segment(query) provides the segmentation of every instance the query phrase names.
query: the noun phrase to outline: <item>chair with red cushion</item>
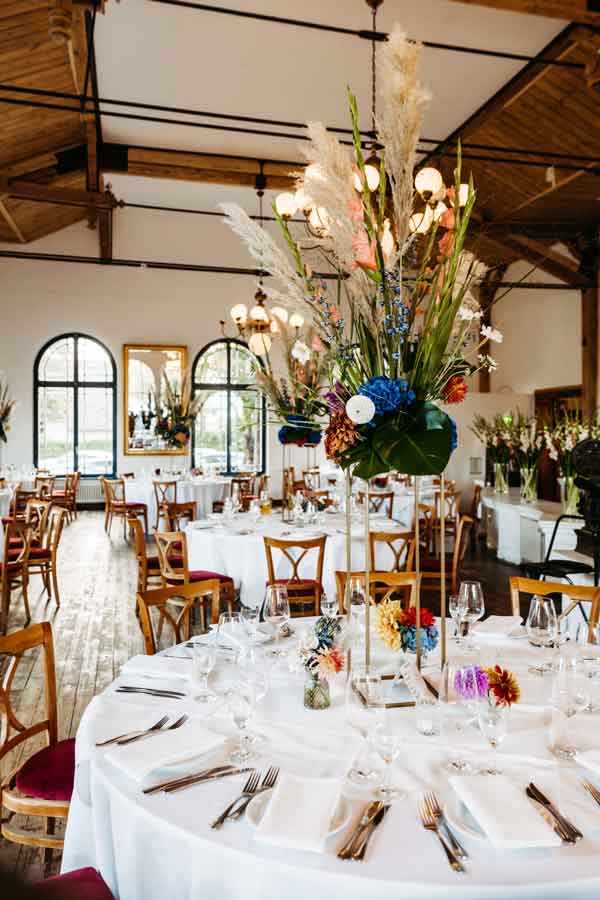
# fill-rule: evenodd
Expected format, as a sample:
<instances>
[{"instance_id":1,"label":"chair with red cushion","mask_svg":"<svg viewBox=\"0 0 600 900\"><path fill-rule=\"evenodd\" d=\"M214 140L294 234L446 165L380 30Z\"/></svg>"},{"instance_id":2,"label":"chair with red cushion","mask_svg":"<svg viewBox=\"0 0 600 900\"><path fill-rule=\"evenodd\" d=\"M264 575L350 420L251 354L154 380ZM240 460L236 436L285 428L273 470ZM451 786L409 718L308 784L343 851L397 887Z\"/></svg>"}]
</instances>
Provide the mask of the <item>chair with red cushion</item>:
<instances>
[{"instance_id":1,"label":"chair with red cushion","mask_svg":"<svg viewBox=\"0 0 600 900\"><path fill-rule=\"evenodd\" d=\"M60 598L58 584L58 563L57 559L58 549L63 529L68 513L64 508L52 509L48 518L45 530L38 545L30 547L28 566L29 574L39 574L42 578L43 583L49 599L54 599L56 606L60 607Z\"/></svg>"},{"instance_id":2,"label":"chair with red cushion","mask_svg":"<svg viewBox=\"0 0 600 900\"><path fill-rule=\"evenodd\" d=\"M198 583L215 579L219 582L221 599L227 604L227 608L231 613L235 599L235 589L233 580L228 576L217 572L206 570L190 570L188 561L187 540L185 532L176 531L174 532L156 532L154 536L157 548L162 580L164 587ZM213 609L211 613L211 621L218 622L219 613ZM201 605L202 622L204 626L204 606Z\"/></svg>"},{"instance_id":3,"label":"chair with red cushion","mask_svg":"<svg viewBox=\"0 0 600 900\"><path fill-rule=\"evenodd\" d=\"M76 499L80 478L80 472L65 475L64 488L52 491L52 500L54 505L63 508L67 511L67 522L70 523L77 515Z\"/></svg>"},{"instance_id":4,"label":"chair with red cushion","mask_svg":"<svg viewBox=\"0 0 600 900\"><path fill-rule=\"evenodd\" d=\"M264 541L268 574L268 586L281 584L286 586L292 616L306 616L319 615L321 596L323 592L322 577L326 535L312 539L287 541L264 536ZM273 551L279 551L285 561L284 565L291 574L286 577L276 578L277 567L274 561ZM314 558L314 579L301 576L299 571L301 564L306 563L310 554ZM311 554L314 549L317 554Z\"/></svg>"},{"instance_id":5,"label":"chair with red cushion","mask_svg":"<svg viewBox=\"0 0 600 900\"><path fill-rule=\"evenodd\" d=\"M75 770L75 757L74 740L58 741L55 667L52 631L49 622L42 622L0 638L0 654L10 658L0 689L0 760L30 739L42 735L46 736L47 746L39 750L22 762L0 782L0 808L10 811L8 817L3 816L1 833L6 840L25 845L45 848L49 851L63 848L63 839L55 834L55 819L67 819L73 787ZM19 721L12 705L10 695L13 680L23 653L42 647L43 653L45 688L45 708L40 719L26 727ZM16 814L45 821L45 831L19 827L13 823Z\"/></svg>"},{"instance_id":6,"label":"chair with red cushion","mask_svg":"<svg viewBox=\"0 0 600 900\"><path fill-rule=\"evenodd\" d=\"M147 590L150 584L157 586L161 586L163 582L160 570L160 562L157 555L148 555L144 531L138 518L132 516L127 519L138 566L138 575L137 588L138 592Z\"/></svg>"},{"instance_id":7,"label":"chair with red cushion","mask_svg":"<svg viewBox=\"0 0 600 900\"><path fill-rule=\"evenodd\" d=\"M144 638L146 655L154 655L157 651L165 622L173 631L173 643L176 644L189 639L191 632L191 617L194 610L199 607L203 612L205 604L209 606L212 621L218 621L221 589L219 579L213 578L170 587L138 592L136 599L138 615ZM155 626L152 613L157 613L158 619ZM171 611L174 606L176 612Z\"/></svg>"},{"instance_id":8,"label":"chair with red cushion","mask_svg":"<svg viewBox=\"0 0 600 900\"><path fill-rule=\"evenodd\" d=\"M113 900L115 899L99 873L91 867L87 867L49 878L34 885L33 896L42 900Z\"/></svg>"},{"instance_id":9,"label":"chair with red cushion","mask_svg":"<svg viewBox=\"0 0 600 900\"><path fill-rule=\"evenodd\" d=\"M0 634L6 634L12 592L17 589L21 589L26 615L26 621L30 622L30 613L28 599L28 564L32 529L29 523L18 522L14 521L6 525L3 555L3 560L0 566Z\"/></svg>"},{"instance_id":10,"label":"chair with red cushion","mask_svg":"<svg viewBox=\"0 0 600 900\"><path fill-rule=\"evenodd\" d=\"M113 517L123 518L123 534L125 539L127 535L126 527L128 518L141 516L144 521L144 531L148 533L148 515L147 504L140 502L127 502L126 497L124 479L109 480L102 476L99 479L103 488L105 499L105 529L110 536Z\"/></svg>"}]
</instances>

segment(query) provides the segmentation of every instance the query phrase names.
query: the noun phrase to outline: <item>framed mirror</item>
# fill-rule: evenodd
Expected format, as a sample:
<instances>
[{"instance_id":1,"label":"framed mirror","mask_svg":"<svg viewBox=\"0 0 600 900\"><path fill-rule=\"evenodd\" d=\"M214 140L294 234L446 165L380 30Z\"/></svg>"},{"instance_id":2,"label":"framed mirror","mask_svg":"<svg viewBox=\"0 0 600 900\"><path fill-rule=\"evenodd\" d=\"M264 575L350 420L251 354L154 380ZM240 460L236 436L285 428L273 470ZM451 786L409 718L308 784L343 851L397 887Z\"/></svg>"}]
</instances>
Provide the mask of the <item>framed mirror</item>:
<instances>
[{"instance_id":1,"label":"framed mirror","mask_svg":"<svg viewBox=\"0 0 600 900\"><path fill-rule=\"evenodd\" d=\"M123 350L124 392L123 406L124 414L124 454L129 455L185 455L189 448L173 447L157 430L161 415L165 413L168 384L175 393L180 393L187 368L187 346L125 344Z\"/></svg>"}]
</instances>

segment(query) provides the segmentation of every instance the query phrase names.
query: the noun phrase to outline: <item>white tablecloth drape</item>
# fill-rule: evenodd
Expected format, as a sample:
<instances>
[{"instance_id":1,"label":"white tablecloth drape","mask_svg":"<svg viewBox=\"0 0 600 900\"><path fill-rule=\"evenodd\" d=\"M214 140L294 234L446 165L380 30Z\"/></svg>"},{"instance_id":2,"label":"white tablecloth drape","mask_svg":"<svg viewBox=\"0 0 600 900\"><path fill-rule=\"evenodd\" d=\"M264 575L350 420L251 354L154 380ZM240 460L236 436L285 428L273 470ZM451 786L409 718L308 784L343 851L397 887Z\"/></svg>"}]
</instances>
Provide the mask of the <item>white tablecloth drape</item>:
<instances>
[{"instance_id":1,"label":"white tablecloth drape","mask_svg":"<svg viewBox=\"0 0 600 900\"><path fill-rule=\"evenodd\" d=\"M198 518L204 518L212 512L213 502L224 500L229 493L230 479L225 478L213 479L208 478L188 481L179 481L177 485L177 502L196 502ZM135 478L125 480L125 489L127 501L147 503L148 509L148 520L150 530L155 526L157 510L153 481L145 479Z\"/></svg>"},{"instance_id":2,"label":"white tablecloth drape","mask_svg":"<svg viewBox=\"0 0 600 900\"><path fill-rule=\"evenodd\" d=\"M143 796L141 788L107 760L107 751L94 747L95 741L153 721L162 714L206 716L206 710L190 700L168 701L116 695L111 687L86 709L77 737L77 771L63 858L63 872L87 865L97 866L117 900L276 900L326 896L332 900L441 900L447 898L470 900L596 900L600 891L600 811L576 780L573 766L559 764L548 750L549 694L552 680L527 677L527 666L533 652L526 641L481 639L480 662L510 664L520 679L525 701L511 710L509 731L498 758L501 768L522 791L530 779L549 794L586 835L577 845L548 849L494 850L486 840L459 835L470 856L463 875L453 873L434 837L420 826L416 808L424 790L435 789L443 803L453 795L444 764L458 753L482 763L490 752L476 727L426 738L417 733L414 709L395 710L394 723L402 737L400 756L394 764L393 781L408 794L394 803L362 864L342 862L335 855L348 832L329 840L324 854L278 849L257 841L251 824L245 819L213 832L208 824L241 788L244 777L226 779L169 795ZM267 697L260 703L256 726L268 737L268 748L259 764L263 771L273 762L286 771L314 777L342 777L357 746L356 735L345 722L343 675L333 686L331 709L315 712L302 708L303 678L277 665ZM580 714L570 721L580 732L582 746L600 748L598 716ZM346 784L343 788L356 817L369 796ZM217 690L236 673L233 667L223 662L210 679ZM192 772L225 759L225 749L210 759L190 761L177 772ZM208 728L230 734L231 724L219 713L205 720ZM376 664L384 666L385 654L375 647ZM163 780L164 770L148 778L148 784Z\"/></svg>"},{"instance_id":3,"label":"white tablecloth drape","mask_svg":"<svg viewBox=\"0 0 600 900\"><path fill-rule=\"evenodd\" d=\"M230 576L239 590L243 605L259 607L263 602L268 572L264 544L265 535L290 541L326 535L323 577L324 591L333 598L336 594L335 571L346 569L346 548L345 517L339 514L323 514L321 523L301 528L283 522L277 513L262 517L257 523L249 514L237 515L229 526L218 524L211 528L196 528L193 522L186 529L190 570L209 570ZM357 571L364 570L364 524L357 518L352 527L352 568ZM371 515L371 531L404 531L407 527L383 515ZM395 558L389 548L383 544L377 546L374 569L391 570ZM311 550L299 566L299 577L315 578L317 550ZM277 578L291 577L291 565L280 552L275 550L273 554Z\"/></svg>"}]
</instances>

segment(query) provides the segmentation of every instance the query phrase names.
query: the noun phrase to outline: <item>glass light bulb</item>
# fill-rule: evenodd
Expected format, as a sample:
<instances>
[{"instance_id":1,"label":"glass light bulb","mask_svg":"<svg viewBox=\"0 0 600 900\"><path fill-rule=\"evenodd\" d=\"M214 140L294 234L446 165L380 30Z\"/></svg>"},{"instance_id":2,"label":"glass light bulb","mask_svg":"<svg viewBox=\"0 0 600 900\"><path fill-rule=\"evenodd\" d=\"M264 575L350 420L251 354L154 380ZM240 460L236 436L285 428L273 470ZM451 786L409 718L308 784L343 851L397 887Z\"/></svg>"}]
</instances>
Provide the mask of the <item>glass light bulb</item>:
<instances>
[{"instance_id":1,"label":"glass light bulb","mask_svg":"<svg viewBox=\"0 0 600 900\"><path fill-rule=\"evenodd\" d=\"M272 341L269 335L265 333L254 333L249 340L249 349L256 355L265 355L270 349Z\"/></svg>"},{"instance_id":2,"label":"glass light bulb","mask_svg":"<svg viewBox=\"0 0 600 900\"><path fill-rule=\"evenodd\" d=\"M273 316L274 316L280 321L284 323L288 322L288 313L286 309L282 307L276 307L278 306L272 308L271 312Z\"/></svg>"},{"instance_id":3,"label":"glass light bulb","mask_svg":"<svg viewBox=\"0 0 600 900\"><path fill-rule=\"evenodd\" d=\"M358 168L359 167L355 167L353 173L353 181L354 187L358 193L362 193L363 189L363 179L362 174Z\"/></svg>"},{"instance_id":4,"label":"glass light bulb","mask_svg":"<svg viewBox=\"0 0 600 900\"><path fill-rule=\"evenodd\" d=\"M301 328L304 323L304 319L302 315L296 312L291 315L289 322L290 326L296 328Z\"/></svg>"},{"instance_id":5,"label":"glass light bulb","mask_svg":"<svg viewBox=\"0 0 600 900\"><path fill-rule=\"evenodd\" d=\"M317 207L312 210L309 216L309 222L311 226L315 231L324 235L327 233L328 226L330 219L326 209L322 207Z\"/></svg>"},{"instance_id":6,"label":"glass light bulb","mask_svg":"<svg viewBox=\"0 0 600 900\"><path fill-rule=\"evenodd\" d=\"M297 209L300 209L305 216L309 216L314 206L314 202L312 198L305 189L302 187L296 191L295 198Z\"/></svg>"},{"instance_id":7,"label":"glass light bulb","mask_svg":"<svg viewBox=\"0 0 600 900\"><path fill-rule=\"evenodd\" d=\"M257 304L250 310L250 319L259 322L268 322L268 316L266 311L264 307L258 304Z\"/></svg>"},{"instance_id":8,"label":"glass light bulb","mask_svg":"<svg viewBox=\"0 0 600 900\"><path fill-rule=\"evenodd\" d=\"M449 209L442 201L438 202L433 211L433 221L438 222L443 215Z\"/></svg>"},{"instance_id":9,"label":"glass light bulb","mask_svg":"<svg viewBox=\"0 0 600 900\"><path fill-rule=\"evenodd\" d=\"M467 204L469 196L469 183L461 183L459 189L459 193L458 197L459 199L459 206L463 207Z\"/></svg>"},{"instance_id":10,"label":"glass light bulb","mask_svg":"<svg viewBox=\"0 0 600 900\"><path fill-rule=\"evenodd\" d=\"M231 308L230 313L231 317L234 322L239 322L243 324L247 318L247 306L241 303L235 305Z\"/></svg>"},{"instance_id":11,"label":"glass light bulb","mask_svg":"<svg viewBox=\"0 0 600 900\"><path fill-rule=\"evenodd\" d=\"M436 193L443 185L443 179L441 173L436 169L432 167L425 167L417 172L415 179L415 188L424 198Z\"/></svg>"},{"instance_id":12,"label":"glass light bulb","mask_svg":"<svg viewBox=\"0 0 600 900\"><path fill-rule=\"evenodd\" d=\"M279 325L276 319L272 319L269 326L271 333L276 334L278 334L280 330Z\"/></svg>"},{"instance_id":13,"label":"glass light bulb","mask_svg":"<svg viewBox=\"0 0 600 900\"><path fill-rule=\"evenodd\" d=\"M375 166L367 164L365 167L365 173L368 187L371 192L375 191L379 187L380 179L379 170Z\"/></svg>"},{"instance_id":14,"label":"glass light bulb","mask_svg":"<svg viewBox=\"0 0 600 900\"><path fill-rule=\"evenodd\" d=\"M278 213L283 219L288 219L292 218L298 208L295 194L288 192L283 192L276 197L275 206Z\"/></svg>"},{"instance_id":15,"label":"glass light bulb","mask_svg":"<svg viewBox=\"0 0 600 900\"><path fill-rule=\"evenodd\" d=\"M411 233L424 234L428 232L433 222L433 213L430 207L427 206L423 211L414 214L410 217L409 224L409 229Z\"/></svg>"}]
</instances>

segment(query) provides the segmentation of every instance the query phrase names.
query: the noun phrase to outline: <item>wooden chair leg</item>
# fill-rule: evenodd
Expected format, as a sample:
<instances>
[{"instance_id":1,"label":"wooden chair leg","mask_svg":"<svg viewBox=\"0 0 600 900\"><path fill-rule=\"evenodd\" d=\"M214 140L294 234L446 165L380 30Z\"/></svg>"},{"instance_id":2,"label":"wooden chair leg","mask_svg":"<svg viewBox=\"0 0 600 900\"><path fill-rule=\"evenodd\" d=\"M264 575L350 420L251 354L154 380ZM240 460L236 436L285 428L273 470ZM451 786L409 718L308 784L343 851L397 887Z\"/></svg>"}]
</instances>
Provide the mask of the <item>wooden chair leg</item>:
<instances>
[{"instance_id":1,"label":"wooden chair leg","mask_svg":"<svg viewBox=\"0 0 600 900\"><path fill-rule=\"evenodd\" d=\"M26 616L26 621L27 625L30 622L31 618L28 595L28 580L27 573L24 573L22 583L22 594Z\"/></svg>"},{"instance_id":2,"label":"wooden chair leg","mask_svg":"<svg viewBox=\"0 0 600 900\"><path fill-rule=\"evenodd\" d=\"M57 608L60 607L60 598L58 585L57 570L56 562L53 562L50 569L50 574L52 579L54 598Z\"/></svg>"},{"instance_id":3,"label":"wooden chair leg","mask_svg":"<svg viewBox=\"0 0 600 900\"><path fill-rule=\"evenodd\" d=\"M10 593L7 580L3 580L1 593L0 614L0 634L6 634L8 620L10 601Z\"/></svg>"},{"instance_id":4,"label":"wooden chair leg","mask_svg":"<svg viewBox=\"0 0 600 900\"><path fill-rule=\"evenodd\" d=\"M50 874L49 870L52 863L53 856L53 852L51 848L44 848L44 863L45 875L47 878ZM46 833L49 835L54 835L55 831L55 823L56 821L54 817L47 817L46 824L47 824Z\"/></svg>"},{"instance_id":5,"label":"wooden chair leg","mask_svg":"<svg viewBox=\"0 0 600 900\"><path fill-rule=\"evenodd\" d=\"M148 518L147 509L143 509L144 529L144 533L148 535Z\"/></svg>"}]
</instances>

